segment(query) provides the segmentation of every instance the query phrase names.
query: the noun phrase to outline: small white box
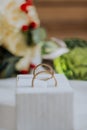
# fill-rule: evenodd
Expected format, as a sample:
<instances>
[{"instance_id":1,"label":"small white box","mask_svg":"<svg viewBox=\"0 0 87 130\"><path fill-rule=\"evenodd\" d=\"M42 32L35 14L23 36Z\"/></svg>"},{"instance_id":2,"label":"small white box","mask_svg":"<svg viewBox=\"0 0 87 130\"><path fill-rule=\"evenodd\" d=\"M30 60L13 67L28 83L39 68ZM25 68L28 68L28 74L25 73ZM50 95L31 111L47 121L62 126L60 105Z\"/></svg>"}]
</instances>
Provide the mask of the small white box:
<instances>
[{"instance_id":1,"label":"small white box","mask_svg":"<svg viewBox=\"0 0 87 130\"><path fill-rule=\"evenodd\" d=\"M73 113L73 99L74 95L72 89L69 85L68 81L64 75L62 75L58 74L60 75L55 75L56 79L57 79L58 85L57 87L52 87L52 83L50 79L49 83L49 87L41 87L44 85L39 84L39 80L38 83L40 87L36 87L32 88L32 86L29 87L30 82L29 81L30 77L32 80L32 75L28 75L24 76L25 75L19 75L17 78L17 92L16 103L17 123L17 130L74 130Z\"/></svg>"}]
</instances>

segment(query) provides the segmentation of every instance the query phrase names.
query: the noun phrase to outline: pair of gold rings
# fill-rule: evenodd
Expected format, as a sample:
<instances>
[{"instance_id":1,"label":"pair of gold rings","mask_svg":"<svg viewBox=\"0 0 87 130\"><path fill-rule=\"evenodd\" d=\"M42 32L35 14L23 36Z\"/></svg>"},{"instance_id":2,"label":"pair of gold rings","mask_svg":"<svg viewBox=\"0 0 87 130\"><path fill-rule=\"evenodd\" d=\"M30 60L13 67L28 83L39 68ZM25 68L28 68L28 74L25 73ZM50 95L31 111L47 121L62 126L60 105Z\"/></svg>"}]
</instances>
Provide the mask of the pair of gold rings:
<instances>
[{"instance_id":1,"label":"pair of gold rings","mask_svg":"<svg viewBox=\"0 0 87 130\"><path fill-rule=\"evenodd\" d=\"M34 86L34 81L38 75L42 74L43 73L50 74L52 76L45 78L39 80L42 80L46 81L53 78L55 83L54 84L55 88L57 85L57 81L54 74L54 71L50 65L43 63L44 64L40 64L36 66L33 72L32 85L33 88ZM41 67L39 66L43 66L49 69L45 70L44 70L37 72L36 73L37 68Z\"/></svg>"}]
</instances>

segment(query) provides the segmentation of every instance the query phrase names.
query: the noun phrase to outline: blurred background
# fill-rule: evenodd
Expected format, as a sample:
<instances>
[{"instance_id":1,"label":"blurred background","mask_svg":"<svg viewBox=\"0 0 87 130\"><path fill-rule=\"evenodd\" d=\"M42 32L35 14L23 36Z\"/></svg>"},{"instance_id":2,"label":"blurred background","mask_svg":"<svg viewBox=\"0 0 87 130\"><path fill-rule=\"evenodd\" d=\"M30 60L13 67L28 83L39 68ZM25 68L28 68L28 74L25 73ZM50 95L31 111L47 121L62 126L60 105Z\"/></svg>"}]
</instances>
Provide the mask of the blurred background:
<instances>
[{"instance_id":1,"label":"blurred background","mask_svg":"<svg viewBox=\"0 0 87 130\"><path fill-rule=\"evenodd\" d=\"M15 11L16 4L20 3L20 0L15 1L13 0L13 4L11 4L11 6L9 10L5 10L9 12L8 13L2 14L1 21L0 36L2 36L0 43L1 44L0 51L0 59L4 59L0 61L1 66L0 67L0 77L10 77L14 76L18 74L25 74L32 73L32 71L38 63L39 64L43 62L52 65L52 66L56 73L64 73L70 79L74 79L87 80L87 0L33 0L29 0L26 7L26 3L26 2L27 1L23 0L25 3L21 3L21 5L17 6L17 8L18 12ZM16 21L15 28L13 28L12 24L9 22L12 20L13 24L15 21L15 17L17 18ZM13 31L10 34L9 27L12 27ZM15 29L18 29L19 35L16 33L15 35ZM24 20L26 21L21 25L21 21L25 21ZM9 23L6 28L4 25L8 23ZM26 9L27 8L28 14L27 16ZM6 21L3 25L2 21ZM20 29L16 27L20 25ZM6 20L3 19L3 17L6 17ZM41 23L41 26L39 26L39 23ZM3 33L5 29L6 33ZM33 6L33 1L34 1L34 5ZM19 9L20 6L21 12ZM10 21L9 17L11 17ZM6 5L9 5L9 1L8 4ZM13 9L13 14L12 12ZM39 19L38 17L39 14Z\"/></svg>"},{"instance_id":2,"label":"blurred background","mask_svg":"<svg viewBox=\"0 0 87 130\"><path fill-rule=\"evenodd\" d=\"M77 38L77 37L81 39L87 40L87 0L34 0L35 5L37 8L38 13L41 21L41 25L45 27L48 33L48 35L49 37L54 36L60 38Z\"/></svg>"}]
</instances>

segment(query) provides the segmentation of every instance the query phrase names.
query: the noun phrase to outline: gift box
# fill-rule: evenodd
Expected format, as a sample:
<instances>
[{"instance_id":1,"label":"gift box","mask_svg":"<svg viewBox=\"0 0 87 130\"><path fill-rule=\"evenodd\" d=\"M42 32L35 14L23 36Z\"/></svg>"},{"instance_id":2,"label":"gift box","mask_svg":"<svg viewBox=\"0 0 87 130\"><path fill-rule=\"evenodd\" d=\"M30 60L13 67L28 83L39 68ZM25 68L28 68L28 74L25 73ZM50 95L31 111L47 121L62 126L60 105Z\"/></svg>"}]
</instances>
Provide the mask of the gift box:
<instances>
[{"instance_id":1,"label":"gift box","mask_svg":"<svg viewBox=\"0 0 87 130\"><path fill-rule=\"evenodd\" d=\"M33 75L18 75L17 80L16 100L16 106L17 124L17 130L59 130L74 130L74 123L73 118L74 114L73 105L74 99L74 95L73 91L68 82L68 81L64 75L60 74L54 74L55 78L52 78L48 80L43 81L42 79L45 77L46 79L46 75L44 74L43 74L39 77L40 79L35 79L33 85L32 84ZM57 84L55 83L57 80Z\"/></svg>"}]
</instances>

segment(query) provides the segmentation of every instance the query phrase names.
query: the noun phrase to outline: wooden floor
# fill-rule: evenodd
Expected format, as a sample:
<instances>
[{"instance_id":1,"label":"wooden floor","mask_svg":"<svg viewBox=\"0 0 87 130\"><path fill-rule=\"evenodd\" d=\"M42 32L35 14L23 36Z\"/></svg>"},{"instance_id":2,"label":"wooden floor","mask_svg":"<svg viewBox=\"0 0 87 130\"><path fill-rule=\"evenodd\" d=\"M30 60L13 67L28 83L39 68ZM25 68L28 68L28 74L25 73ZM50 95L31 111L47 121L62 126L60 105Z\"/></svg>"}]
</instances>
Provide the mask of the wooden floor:
<instances>
[{"instance_id":1,"label":"wooden floor","mask_svg":"<svg viewBox=\"0 0 87 130\"><path fill-rule=\"evenodd\" d=\"M53 37L52 36L64 39L65 38L73 38L73 37L77 38L86 39L87 41L87 0L35 0L35 4L37 8L38 13L41 21L41 26L45 27L47 31L49 37Z\"/></svg>"}]
</instances>

